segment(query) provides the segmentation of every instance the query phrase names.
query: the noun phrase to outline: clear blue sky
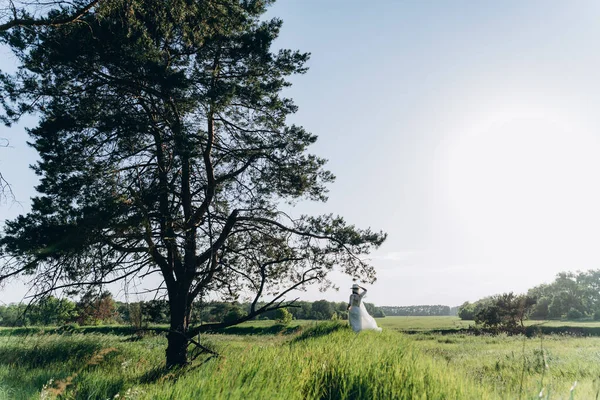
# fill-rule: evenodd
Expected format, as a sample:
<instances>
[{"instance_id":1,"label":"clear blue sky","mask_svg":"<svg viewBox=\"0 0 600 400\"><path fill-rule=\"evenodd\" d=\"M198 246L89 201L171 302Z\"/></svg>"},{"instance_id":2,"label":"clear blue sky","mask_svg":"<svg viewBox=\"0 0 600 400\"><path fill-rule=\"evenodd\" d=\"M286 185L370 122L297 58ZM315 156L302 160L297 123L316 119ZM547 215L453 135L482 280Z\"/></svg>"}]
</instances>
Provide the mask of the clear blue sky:
<instances>
[{"instance_id":1,"label":"clear blue sky","mask_svg":"<svg viewBox=\"0 0 600 400\"><path fill-rule=\"evenodd\" d=\"M600 79L600 3L593 1L479 1L427 2L423 1L281 0L273 6L268 15L283 18L284 24L278 46L312 52L309 73L296 78L288 93L301 108L292 120L320 136L313 152L329 159L328 167L337 177L327 204L300 204L297 211L314 213L333 212L360 226L388 231L389 239L373 259L380 280L370 288L369 301L382 305L435 304L455 305L487 295L508 291L522 292L539 283L551 281L558 271L600 268ZM0 205L0 218L11 218L27 208L35 178L26 166L35 161L35 154L25 146L22 130L0 130L0 137L10 137L13 149L0 149L0 165L22 206ZM351 280L336 274L335 279L342 291L321 293L312 290L303 295L306 299L346 300ZM16 301L22 290L12 285L0 293L3 301ZM7 68L6 50L0 50L0 68Z\"/></svg>"}]
</instances>

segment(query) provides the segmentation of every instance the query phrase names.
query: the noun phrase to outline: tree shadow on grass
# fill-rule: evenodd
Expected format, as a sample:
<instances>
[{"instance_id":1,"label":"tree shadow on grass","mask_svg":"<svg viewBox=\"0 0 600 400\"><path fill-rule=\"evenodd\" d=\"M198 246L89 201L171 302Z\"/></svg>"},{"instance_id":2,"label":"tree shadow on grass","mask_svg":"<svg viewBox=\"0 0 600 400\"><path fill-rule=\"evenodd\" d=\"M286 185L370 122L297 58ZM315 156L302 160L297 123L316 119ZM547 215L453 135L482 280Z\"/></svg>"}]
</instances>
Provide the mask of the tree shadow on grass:
<instances>
[{"instance_id":1,"label":"tree shadow on grass","mask_svg":"<svg viewBox=\"0 0 600 400\"><path fill-rule=\"evenodd\" d=\"M481 335L496 335L500 334L519 335L523 334L528 337L533 337L541 334L548 335L558 335L580 337L600 337L600 327L596 326L545 326L542 324L534 324L523 328L519 327L516 329L510 330L495 328L490 328L475 326L471 326L466 328L434 329L408 330L402 329L397 330L403 333L410 335L420 335L424 334L429 335L433 334L438 335L448 335L465 334L478 336Z\"/></svg>"},{"instance_id":2,"label":"tree shadow on grass","mask_svg":"<svg viewBox=\"0 0 600 400\"><path fill-rule=\"evenodd\" d=\"M152 384L154 383L175 380L181 375L181 371L186 367L180 368L167 368L166 366L162 365L153 368L145 372L139 379L139 383L144 384Z\"/></svg>"},{"instance_id":3,"label":"tree shadow on grass","mask_svg":"<svg viewBox=\"0 0 600 400\"><path fill-rule=\"evenodd\" d=\"M17 328L6 328L0 329L0 336L4 337L13 336L25 336L38 335L43 334L49 330L39 327L19 327Z\"/></svg>"},{"instance_id":4,"label":"tree shadow on grass","mask_svg":"<svg viewBox=\"0 0 600 400\"><path fill-rule=\"evenodd\" d=\"M566 326L552 326L536 325L526 326L525 335L529 337L536 336L540 334L550 335L551 334L569 336L575 336L579 337L590 336L600 336L600 327Z\"/></svg>"},{"instance_id":5,"label":"tree shadow on grass","mask_svg":"<svg viewBox=\"0 0 600 400\"><path fill-rule=\"evenodd\" d=\"M175 381L181 376L199 368L210 361L219 357L219 353L214 350L202 345L191 338L188 347L188 364L181 366L168 367L165 365L160 365L153 368L144 373L139 379L140 384L149 384L167 381Z\"/></svg>"},{"instance_id":6,"label":"tree shadow on grass","mask_svg":"<svg viewBox=\"0 0 600 400\"><path fill-rule=\"evenodd\" d=\"M28 336L39 335L62 334L73 334L77 333L82 334L100 334L122 336L128 336L133 335L139 332L139 329L128 325L107 325L105 326L93 326L73 327L67 330L63 327L24 327L0 329L0 336ZM156 326L143 329L146 332L159 334L158 333L167 332L169 328L162 326Z\"/></svg>"},{"instance_id":7,"label":"tree shadow on grass","mask_svg":"<svg viewBox=\"0 0 600 400\"><path fill-rule=\"evenodd\" d=\"M259 327L253 326L233 326L219 330L211 332L212 333L216 333L236 335L278 335L276 334L288 335L293 334L299 332L302 328L299 326L288 326L277 324L276 325Z\"/></svg>"},{"instance_id":8,"label":"tree shadow on grass","mask_svg":"<svg viewBox=\"0 0 600 400\"><path fill-rule=\"evenodd\" d=\"M85 334L91 333L111 335L122 336L126 336L137 335L141 329L125 325L121 326L117 325L112 326L94 326L84 327L80 328L78 332ZM157 334L167 332L169 328L160 326L156 326L142 329L143 332L152 333Z\"/></svg>"},{"instance_id":9,"label":"tree shadow on grass","mask_svg":"<svg viewBox=\"0 0 600 400\"><path fill-rule=\"evenodd\" d=\"M42 342L26 348L11 346L0 348L0 364L11 365L28 369L40 368L51 364L60 363L66 363L71 360L80 360L83 362L91 357L92 354L101 348L101 344L90 341L76 343L63 341L57 341L50 344Z\"/></svg>"},{"instance_id":10,"label":"tree shadow on grass","mask_svg":"<svg viewBox=\"0 0 600 400\"><path fill-rule=\"evenodd\" d=\"M288 326L280 324L275 324L270 326L233 326L208 332L206 333L212 333L238 335L278 335L276 334L288 335L297 333L302 330L302 326L296 325ZM111 325L107 326L87 326L74 328L67 333L90 334L99 334L121 336L129 336L128 341L134 341L140 339L132 339L139 336L140 330L134 327L126 325ZM26 336L52 334L65 334L64 330L60 327L56 328L52 327L48 328L40 327L22 327L0 330L0 336ZM155 334L159 334L168 332L168 327L164 326L155 326L143 329L144 333Z\"/></svg>"},{"instance_id":11,"label":"tree shadow on grass","mask_svg":"<svg viewBox=\"0 0 600 400\"><path fill-rule=\"evenodd\" d=\"M169 368L163 365L155 367L143 374L139 379L139 383L144 384L150 384L161 383L167 381L176 381L179 377L199 368L214 359L218 358L218 355L216 355L205 353L205 357L196 361L193 361L186 365L181 367L175 367Z\"/></svg>"}]
</instances>

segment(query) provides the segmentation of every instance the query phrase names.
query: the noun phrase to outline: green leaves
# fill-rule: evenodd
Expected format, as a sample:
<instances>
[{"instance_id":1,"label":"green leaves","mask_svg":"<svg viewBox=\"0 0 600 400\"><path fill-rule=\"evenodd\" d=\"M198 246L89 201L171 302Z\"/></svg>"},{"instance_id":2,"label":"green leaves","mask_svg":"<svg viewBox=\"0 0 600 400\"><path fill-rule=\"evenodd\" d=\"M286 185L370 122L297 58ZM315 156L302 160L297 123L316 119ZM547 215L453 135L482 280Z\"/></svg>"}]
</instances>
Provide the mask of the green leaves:
<instances>
[{"instance_id":1,"label":"green leaves","mask_svg":"<svg viewBox=\"0 0 600 400\"><path fill-rule=\"evenodd\" d=\"M298 125L288 125L287 118L297 109L292 100L282 96L282 89L290 85L289 76L306 72L307 53L289 50L270 51L283 23L279 19L259 20L269 1L114 0L102 3L81 17L78 23L5 31L2 36L22 63L19 73L0 75L5 122L16 121L23 112L35 112L40 118L39 124L28 132L41 160L33 167L40 177L39 196L33 200L32 212L7 224L7 234L0 242L2 250L36 266L39 276L49 282L43 289L93 285L160 271L168 294L182 319L176 329L183 327L182 307L188 307L200 292L235 298L249 289L255 305L266 294L281 300L285 294L315 281L327 286L327 273L336 266L359 280L374 281L374 269L361 257L385 241L385 234L355 228L338 216L304 217L296 221L284 219L278 210L281 203L301 199L327 201L327 186L335 177L324 168L326 160L308 152L317 137Z\"/></svg>"}]
</instances>

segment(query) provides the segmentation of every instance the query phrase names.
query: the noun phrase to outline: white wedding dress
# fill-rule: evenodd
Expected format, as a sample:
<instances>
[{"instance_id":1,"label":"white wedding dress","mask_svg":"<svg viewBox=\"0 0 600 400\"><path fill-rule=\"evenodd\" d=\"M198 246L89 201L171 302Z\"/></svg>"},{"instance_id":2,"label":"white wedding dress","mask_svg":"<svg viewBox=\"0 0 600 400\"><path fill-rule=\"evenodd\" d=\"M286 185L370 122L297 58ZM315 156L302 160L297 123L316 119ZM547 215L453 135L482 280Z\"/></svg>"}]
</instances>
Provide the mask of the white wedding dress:
<instances>
[{"instance_id":1,"label":"white wedding dress","mask_svg":"<svg viewBox=\"0 0 600 400\"><path fill-rule=\"evenodd\" d=\"M368 312L363 304L362 299L366 292L360 294L354 293L350 296L349 305L350 303L349 316L349 323L354 332L359 332L363 330L373 330L380 331L382 330L377 324L375 320Z\"/></svg>"}]
</instances>

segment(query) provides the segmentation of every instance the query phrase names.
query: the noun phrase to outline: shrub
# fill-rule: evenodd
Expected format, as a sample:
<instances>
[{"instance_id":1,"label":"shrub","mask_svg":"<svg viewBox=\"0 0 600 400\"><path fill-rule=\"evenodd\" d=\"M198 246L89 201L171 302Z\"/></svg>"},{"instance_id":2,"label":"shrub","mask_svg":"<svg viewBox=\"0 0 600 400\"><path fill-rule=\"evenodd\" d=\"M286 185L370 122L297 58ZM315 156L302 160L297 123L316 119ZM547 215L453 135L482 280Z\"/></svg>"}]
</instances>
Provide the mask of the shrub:
<instances>
[{"instance_id":1,"label":"shrub","mask_svg":"<svg viewBox=\"0 0 600 400\"><path fill-rule=\"evenodd\" d=\"M224 317L223 321L226 323L234 322L245 316L246 314L243 310L238 307L232 307L227 313Z\"/></svg>"},{"instance_id":2,"label":"shrub","mask_svg":"<svg viewBox=\"0 0 600 400\"><path fill-rule=\"evenodd\" d=\"M477 324L481 324L487 327L496 327L509 332L513 332L517 330L522 330L524 327L523 323L532 307L536 304L536 299L530 296L520 295L516 295L511 292L495 296L490 299L489 303L476 312L474 320Z\"/></svg>"},{"instance_id":3,"label":"shrub","mask_svg":"<svg viewBox=\"0 0 600 400\"><path fill-rule=\"evenodd\" d=\"M285 308L280 308L282 309L277 309L275 313L275 318L278 323L282 324L287 325L291 322L293 317L291 313Z\"/></svg>"},{"instance_id":4,"label":"shrub","mask_svg":"<svg viewBox=\"0 0 600 400\"><path fill-rule=\"evenodd\" d=\"M458 315L461 319L462 320L473 320L475 317L475 305L468 302L464 302L459 308L458 311Z\"/></svg>"},{"instance_id":5,"label":"shrub","mask_svg":"<svg viewBox=\"0 0 600 400\"><path fill-rule=\"evenodd\" d=\"M489 327L494 327L499 325L503 322L500 313L500 309L495 305L491 305L484 308L477 313L474 317L474 321L478 324L482 324Z\"/></svg>"}]
</instances>

